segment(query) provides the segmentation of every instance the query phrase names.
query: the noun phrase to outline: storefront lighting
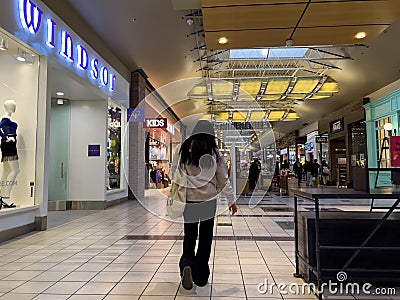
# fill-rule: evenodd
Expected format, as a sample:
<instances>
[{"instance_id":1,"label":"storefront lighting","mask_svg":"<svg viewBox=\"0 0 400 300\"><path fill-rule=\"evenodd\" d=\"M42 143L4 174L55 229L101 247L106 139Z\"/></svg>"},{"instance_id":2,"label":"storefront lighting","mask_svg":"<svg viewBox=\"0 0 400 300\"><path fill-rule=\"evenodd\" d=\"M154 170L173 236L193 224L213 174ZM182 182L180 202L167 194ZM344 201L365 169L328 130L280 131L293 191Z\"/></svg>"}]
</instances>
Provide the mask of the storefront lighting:
<instances>
[{"instance_id":1,"label":"storefront lighting","mask_svg":"<svg viewBox=\"0 0 400 300\"><path fill-rule=\"evenodd\" d=\"M394 128L393 127L392 123L388 123L384 124L384 128L386 131L390 131Z\"/></svg>"},{"instance_id":2,"label":"storefront lighting","mask_svg":"<svg viewBox=\"0 0 400 300\"><path fill-rule=\"evenodd\" d=\"M59 105L63 105L64 104L64 100L62 99L57 99L57 104Z\"/></svg>"},{"instance_id":3,"label":"storefront lighting","mask_svg":"<svg viewBox=\"0 0 400 300\"><path fill-rule=\"evenodd\" d=\"M0 42L0 49L1 51L5 51L8 50L8 47L5 39L2 38Z\"/></svg>"}]
</instances>

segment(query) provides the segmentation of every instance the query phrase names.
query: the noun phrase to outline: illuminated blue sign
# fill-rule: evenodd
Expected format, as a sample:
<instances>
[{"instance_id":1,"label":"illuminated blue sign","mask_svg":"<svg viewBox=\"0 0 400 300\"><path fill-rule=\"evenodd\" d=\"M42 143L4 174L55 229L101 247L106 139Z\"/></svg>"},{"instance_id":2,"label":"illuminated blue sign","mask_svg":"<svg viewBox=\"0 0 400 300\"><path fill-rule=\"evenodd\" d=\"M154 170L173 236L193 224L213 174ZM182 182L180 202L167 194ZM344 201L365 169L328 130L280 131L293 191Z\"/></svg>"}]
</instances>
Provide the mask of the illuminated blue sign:
<instances>
[{"instance_id":1,"label":"illuminated blue sign","mask_svg":"<svg viewBox=\"0 0 400 300\"><path fill-rule=\"evenodd\" d=\"M88 76L93 79L98 81L100 85L106 88L110 91L114 91L115 85L116 75L112 74L107 67L100 63L100 60L96 57L90 57L86 48L82 45L75 42L73 37L66 29L57 29L57 23L51 18L47 18L41 9L31 0L19 0L19 17L22 24L23 28L33 35L37 35L42 25L44 28L44 39L43 43L50 49L56 49L59 55L68 63L72 63L77 68L82 71L86 71ZM42 22L43 18L47 21Z\"/></svg>"}]
</instances>

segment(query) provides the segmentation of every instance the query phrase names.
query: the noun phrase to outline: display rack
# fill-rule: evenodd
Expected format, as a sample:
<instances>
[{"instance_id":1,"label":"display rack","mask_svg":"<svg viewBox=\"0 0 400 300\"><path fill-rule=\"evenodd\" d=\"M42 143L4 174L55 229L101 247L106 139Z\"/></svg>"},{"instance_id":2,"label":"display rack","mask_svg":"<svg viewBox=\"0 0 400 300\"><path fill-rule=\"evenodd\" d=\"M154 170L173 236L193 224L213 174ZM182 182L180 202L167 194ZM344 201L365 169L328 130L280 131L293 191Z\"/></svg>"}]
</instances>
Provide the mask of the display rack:
<instances>
[{"instance_id":1,"label":"display rack","mask_svg":"<svg viewBox=\"0 0 400 300\"><path fill-rule=\"evenodd\" d=\"M383 251L398 250L398 247L379 247L381 246L368 247L368 242L373 238L376 233L389 218L400 203L400 190L388 190L384 191L379 189L375 189L367 192L356 191L352 189L321 188L298 188L294 190L294 216L295 238L295 259L296 271L293 275L298 278L302 278L305 276L300 273L300 261L308 267L310 273L311 272L316 276L316 287L315 294L319 300L323 300L323 291L321 288L323 285L322 271L349 272L355 271L368 272L372 277L373 272L380 274L387 273L389 274L400 273L400 270L394 269L388 270L370 269L352 269L351 264L357 257L362 250L374 250ZM348 246L342 246L321 245L320 240L320 201L326 199L380 199L393 200L394 202L391 206L387 207L387 211L382 213L382 217L376 224L360 245ZM314 203L315 223L315 246L315 266L311 265L308 260L299 250L299 229L298 216L299 212L298 201L298 197L304 201L310 201ZM324 269L321 265L321 249L349 250L354 251L345 264L341 268L333 269ZM376 279L371 277L371 280Z\"/></svg>"},{"instance_id":2,"label":"display rack","mask_svg":"<svg viewBox=\"0 0 400 300\"><path fill-rule=\"evenodd\" d=\"M341 187L347 187L347 170L345 165L339 165L338 168L338 174L337 181L337 185Z\"/></svg>"}]
</instances>

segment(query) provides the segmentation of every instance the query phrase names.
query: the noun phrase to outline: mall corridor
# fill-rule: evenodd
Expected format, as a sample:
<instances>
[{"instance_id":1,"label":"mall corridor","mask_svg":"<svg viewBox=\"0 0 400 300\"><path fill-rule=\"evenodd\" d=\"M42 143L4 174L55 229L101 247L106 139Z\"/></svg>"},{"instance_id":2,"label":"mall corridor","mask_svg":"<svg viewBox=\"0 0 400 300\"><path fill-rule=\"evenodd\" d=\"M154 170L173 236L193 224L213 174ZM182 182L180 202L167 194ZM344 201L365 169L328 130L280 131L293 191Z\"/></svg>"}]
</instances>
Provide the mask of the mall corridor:
<instances>
[{"instance_id":1,"label":"mall corridor","mask_svg":"<svg viewBox=\"0 0 400 300\"><path fill-rule=\"evenodd\" d=\"M270 193L265 196L252 196L259 204L252 208L248 205L250 197L238 199L239 210L237 215L230 217L223 213L216 219L215 234L210 262L212 273L208 284L204 287L186 291L180 285L178 262L182 249L182 224L169 222L154 215L148 211L137 201L130 201L103 211L99 211L45 231L32 233L0 245L0 299L47 299L51 300L66 299L105 299L110 300L157 299L316 299L313 295L294 295L289 292L281 294L275 287L265 292L259 284L266 283L271 286L277 284L303 284L302 280L294 278L293 203L291 198L274 193ZM157 190L148 190L146 196L146 200L162 207L165 199ZM326 299L400 299L387 297L346 296L342 297L336 295ZM346 209L349 204L346 200L336 200L324 206L326 208ZM300 210L310 210L309 204L302 203ZM362 210L369 209L367 205L351 208Z\"/></svg>"}]
</instances>

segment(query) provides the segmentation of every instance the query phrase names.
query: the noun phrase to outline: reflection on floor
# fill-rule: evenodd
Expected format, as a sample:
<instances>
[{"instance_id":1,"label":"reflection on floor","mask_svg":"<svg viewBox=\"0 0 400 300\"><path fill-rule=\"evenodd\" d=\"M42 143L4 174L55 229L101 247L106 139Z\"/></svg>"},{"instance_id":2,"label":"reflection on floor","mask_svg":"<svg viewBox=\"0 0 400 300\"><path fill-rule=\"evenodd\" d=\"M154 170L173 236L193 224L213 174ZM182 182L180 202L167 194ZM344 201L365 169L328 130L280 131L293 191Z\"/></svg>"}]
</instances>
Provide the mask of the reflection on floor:
<instances>
[{"instance_id":1,"label":"reflection on floor","mask_svg":"<svg viewBox=\"0 0 400 300\"><path fill-rule=\"evenodd\" d=\"M294 278L293 199L271 195L265 197L256 195L239 199L239 213L231 218L225 213L216 220L215 235L210 263L212 273L208 285L188 291L183 290L180 284L178 264L182 246L182 224L169 222L153 214L136 201L128 202L104 211L88 212L86 216L77 211L66 212L77 219L43 232L38 232L0 245L0 299L49 299L53 300L64 299L81 300L103 299L108 300L161 299L316 299L312 294L294 294L287 290L280 292L274 286L278 284L303 284L303 280ZM153 211L163 214L165 198L156 191L148 191L146 200L142 202ZM344 210L352 203L341 201L324 202L323 208L335 208ZM344 297L333 295L327 299L400 299L395 297L364 297L348 295ZM363 210L370 209L367 205L351 206ZM59 216L55 213L50 213L50 219ZM268 285L268 291L262 289Z\"/></svg>"},{"instance_id":2,"label":"reflection on floor","mask_svg":"<svg viewBox=\"0 0 400 300\"><path fill-rule=\"evenodd\" d=\"M67 223L75 220L92 214L98 212L98 210L68 210L66 211L52 211L48 212L48 219L47 217L48 225L48 229L53 228Z\"/></svg>"}]
</instances>

